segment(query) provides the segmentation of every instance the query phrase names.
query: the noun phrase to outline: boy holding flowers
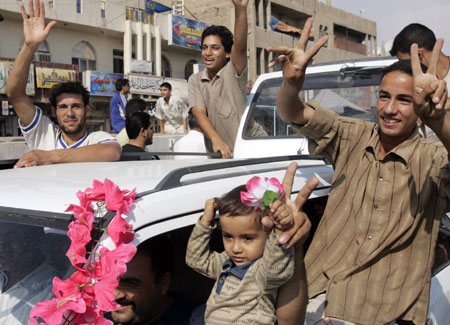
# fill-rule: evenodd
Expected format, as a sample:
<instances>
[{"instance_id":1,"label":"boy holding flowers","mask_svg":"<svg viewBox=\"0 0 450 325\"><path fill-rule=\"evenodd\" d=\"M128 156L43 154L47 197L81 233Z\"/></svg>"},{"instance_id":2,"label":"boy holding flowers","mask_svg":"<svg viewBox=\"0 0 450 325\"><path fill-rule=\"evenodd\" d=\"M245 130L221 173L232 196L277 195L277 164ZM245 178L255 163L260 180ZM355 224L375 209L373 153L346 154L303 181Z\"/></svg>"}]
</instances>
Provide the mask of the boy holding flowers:
<instances>
[{"instance_id":1,"label":"boy holding flowers","mask_svg":"<svg viewBox=\"0 0 450 325\"><path fill-rule=\"evenodd\" d=\"M253 177L246 185L238 186L220 198L213 198L206 201L204 213L195 226L189 240L186 256L186 263L197 272L217 280L207 302L205 320L207 324L222 324L226 323L241 324L276 324L275 309L278 288L290 278L294 271L294 248L284 249L278 242L278 235L292 226L297 211L291 202L286 203L282 186L277 179ZM216 209L219 213L220 224L225 252L219 253L210 250L209 241L213 231L216 227L215 220ZM275 225L275 229L269 233L264 231L261 220L265 216L271 217Z\"/></svg>"}]
</instances>

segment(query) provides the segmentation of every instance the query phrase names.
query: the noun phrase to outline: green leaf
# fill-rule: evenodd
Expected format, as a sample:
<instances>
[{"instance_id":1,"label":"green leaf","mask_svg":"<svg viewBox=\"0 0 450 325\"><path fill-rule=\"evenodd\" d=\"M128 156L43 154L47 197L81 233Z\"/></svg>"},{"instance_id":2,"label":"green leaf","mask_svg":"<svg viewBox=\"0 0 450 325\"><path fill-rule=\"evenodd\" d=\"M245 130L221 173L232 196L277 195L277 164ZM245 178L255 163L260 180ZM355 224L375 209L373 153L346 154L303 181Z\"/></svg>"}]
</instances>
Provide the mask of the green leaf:
<instances>
[{"instance_id":1,"label":"green leaf","mask_svg":"<svg viewBox=\"0 0 450 325\"><path fill-rule=\"evenodd\" d=\"M281 193L277 193L270 190L266 190L264 193L263 198L264 205L261 208L261 210L265 210L265 209L269 208L269 205L277 200L281 197Z\"/></svg>"}]
</instances>

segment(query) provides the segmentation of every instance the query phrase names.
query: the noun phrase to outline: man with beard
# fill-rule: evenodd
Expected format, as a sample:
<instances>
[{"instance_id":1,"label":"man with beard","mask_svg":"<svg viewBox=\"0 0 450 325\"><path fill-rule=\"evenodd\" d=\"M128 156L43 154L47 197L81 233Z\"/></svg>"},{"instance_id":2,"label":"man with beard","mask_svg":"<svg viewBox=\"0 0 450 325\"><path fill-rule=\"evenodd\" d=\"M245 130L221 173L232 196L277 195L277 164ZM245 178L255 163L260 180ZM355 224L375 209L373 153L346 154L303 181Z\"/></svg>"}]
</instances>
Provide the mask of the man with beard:
<instances>
[{"instance_id":1,"label":"man with beard","mask_svg":"<svg viewBox=\"0 0 450 325\"><path fill-rule=\"evenodd\" d=\"M160 235L146 241L138 246L136 254L131 261L127 263L127 272L120 277L119 285L114 294L118 309L111 313L112 318L115 323L121 325L139 324L144 325L164 325L168 324L175 325L202 324L202 319L198 320L197 313L192 313L196 305L184 298L182 294L169 292L170 285L174 269L174 248L171 241L167 235Z\"/></svg>"},{"instance_id":2,"label":"man with beard","mask_svg":"<svg viewBox=\"0 0 450 325\"><path fill-rule=\"evenodd\" d=\"M129 138L129 142L122 147L122 154L120 160L123 161L136 160L140 160L140 156L136 156L126 155L126 153L145 153L145 146L152 144L153 134L153 126L151 122L151 119L148 113L140 112L135 112L127 117L125 127Z\"/></svg>"},{"instance_id":3,"label":"man with beard","mask_svg":"<svg viewBox=\"0 0 450 325\"><path fill-rule=\"evenodd\" d=\"M39 46L48 36L51 29L56 23L52 21L45 27L44 3L36 2L36 8L32 8L34 3L30 0L30 17L28 17L22 3L21 8L23 20L25 41L17 57L7 82L6 93L20 121L20 126L27 144L31 151L27 153L16 163L15 167L22 167L69 162L94 161L113 161L119 159L121 149L116 139L104 132L96 132L89 134L86 129L86 117L90 109L89 100L89 93L81 84L71 82L55 85L51 91L50 102L58 124L56 125L43 115L41 109L33 104L25 91L29 68L35 53Z\"/></svg>"}]
</instances>

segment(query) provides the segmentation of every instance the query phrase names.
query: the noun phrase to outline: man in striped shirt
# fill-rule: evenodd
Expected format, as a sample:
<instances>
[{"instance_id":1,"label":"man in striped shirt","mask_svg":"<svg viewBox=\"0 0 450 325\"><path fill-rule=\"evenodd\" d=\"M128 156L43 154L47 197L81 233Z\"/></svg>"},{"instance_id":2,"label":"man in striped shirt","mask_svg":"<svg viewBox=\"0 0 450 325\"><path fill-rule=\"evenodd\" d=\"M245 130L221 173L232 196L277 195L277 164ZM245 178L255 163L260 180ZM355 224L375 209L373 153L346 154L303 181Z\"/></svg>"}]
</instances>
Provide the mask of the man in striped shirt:
<instances>
[{"instance_id":1,"label":"man in striped shirt","mask_svg":"<svg viewBox=\"0 0 450 325\"><path fill-rule=\"evenodd\" d=\"M89 134L86 129L86 117L90 108L89 103L89 93L81 84L72 82L62 83L54 86L51 91L50 102L57 119L58 125L42 114L41 109L33 104L25 91L30 65L39 46L48 36L51 29L56 23L52 22L45 26L44 2L36 1L36 9L31 0L30 3L30 16L28 17L22 3L20 4L22 13L25 41L16 59L10 75L7 80L6 93L20 121L20 126L28 146L31 151L22 156L14 167L22 167L69 162L94 161L114 161L120 158L121 148L117 140L105 132L94 132Z\"/></svg>"},{"instance_id":2,"label":"man in striped shirt","mask_svg":"<svg viewBox=\"0 0 450 325\"><path fill-rule=\"evenodd\" d=\"M436 64L443 41L436 41L428 72L422 73L416 44L411 47L412 63L408 61L397 62L383 72L377 103L377 124L340 116L324 109L314 101L302 103L298 95L303 83L307 64L328 39L323 37L307 51L307 38L313 22L311 18L305 25L305 31L295 49L280 47L268 49L279 54L275 61L283 63L284 79L277 97L277 112L283 120L288 121L309 139L310 153L323 155L332 162L335 170L332 188L325 211L305 258L307 274L309 301L307 313L307 324L332 324L389 324L399 320L422 324L426 324L433 257L441 216L450 209L450 170L448 160L450 145L450 115L444 108L447 95L445 83L436 77ZM420 138L415 124L418 117L436 133L442 143Z\"/></svg>"}]
</instances>

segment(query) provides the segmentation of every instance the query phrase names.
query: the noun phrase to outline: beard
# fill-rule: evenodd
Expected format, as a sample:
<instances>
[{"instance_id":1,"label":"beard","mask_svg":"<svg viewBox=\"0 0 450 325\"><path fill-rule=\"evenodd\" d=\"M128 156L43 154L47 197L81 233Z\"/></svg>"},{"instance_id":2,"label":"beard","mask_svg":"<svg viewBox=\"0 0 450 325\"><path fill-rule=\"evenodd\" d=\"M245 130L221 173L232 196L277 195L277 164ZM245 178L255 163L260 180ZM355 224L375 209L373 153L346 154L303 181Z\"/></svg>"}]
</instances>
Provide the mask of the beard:
<instances>
[{"instance_id":1,"label":"beard","mask_svg":"<svg viewBox=\"0 0 450 325\"><path fill-rule=\"evenodd\" d=\"M71 135L76 134L80 132L85 128L86 122L86 118L83 118L77 126L74 127L76 128L69 128L63 125L63 123L61 123L58 121L59 122L58 124L62 132L63 132L66 134Z\"/></svg>"}]
</instances>

